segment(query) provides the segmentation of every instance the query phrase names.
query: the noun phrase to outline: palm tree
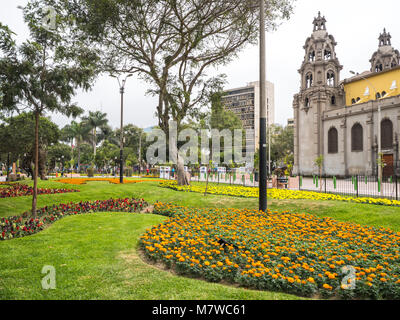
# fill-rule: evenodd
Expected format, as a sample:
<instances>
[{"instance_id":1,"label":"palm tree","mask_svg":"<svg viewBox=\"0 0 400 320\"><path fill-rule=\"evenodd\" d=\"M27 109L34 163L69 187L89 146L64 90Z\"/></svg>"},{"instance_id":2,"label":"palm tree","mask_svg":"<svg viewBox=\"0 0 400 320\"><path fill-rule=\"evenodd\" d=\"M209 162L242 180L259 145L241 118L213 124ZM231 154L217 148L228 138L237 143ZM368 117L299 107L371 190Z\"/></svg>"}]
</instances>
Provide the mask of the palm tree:
<instances>
[{"instance_id":1,"label":"palm tree","mask_svg":"<svg viewBox=\"0 0 400 320\"><path fill-rule=\"evenodd\" d=\"M64 141L69 142L71 143L71 147L73 146L73 142L75 139L78 154L77 159L78 168L77 169L79 173L80 169L80 147L82 142L88 140L88 135L92 128L87 125L83 122L78 123L74 121L72 121L70 125L66 125L62 130L61 139Z\"/></svg>"},{"instance_id":2,"label":"palm tree","mask_svg":"<svg viewBox=\"0 0 400 320\"><path fill-rule=\"evenodd\" d=\"M107 124L108 123L107 114L100 111L97 111L93 112L89 111L89 115L86 117L82 118L83 122L89 126L91 128L92 132L92 140L94 153L94 157L96 156L97 138L97 129Z\"/></svg>"}]
</instances>

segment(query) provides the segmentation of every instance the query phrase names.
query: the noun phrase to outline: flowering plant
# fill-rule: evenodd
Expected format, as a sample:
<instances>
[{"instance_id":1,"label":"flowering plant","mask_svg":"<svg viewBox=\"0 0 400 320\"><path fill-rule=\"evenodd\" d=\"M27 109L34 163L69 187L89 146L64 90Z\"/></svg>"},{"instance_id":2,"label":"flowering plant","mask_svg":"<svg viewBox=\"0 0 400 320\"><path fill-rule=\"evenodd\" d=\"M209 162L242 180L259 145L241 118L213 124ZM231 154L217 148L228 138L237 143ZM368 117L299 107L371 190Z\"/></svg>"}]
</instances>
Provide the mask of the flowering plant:
<instances>
[{"instance_id":1,"label":"flowering plant","mask_svg":"<svg viewBox=\"0 0 400 320\"><path fill-rule=\"evenodd\" d=\"M26 212L19 216L8 217L0 219L0 240L4 240L27 236L38 232L42 230L48 225L66 216L98 212L139 212L148 206L148 203L143 200L130 199L114 199L62 204L50 206L47 206L37 210L37 217L31 217L31 212Z\"/></svg>"},{"instance_id":2,"label":"flowering plant","mask_svg":"<svg viewBox=\"0 0 400 320\"><path fill-rule=\"evenodd\" d=\"M368 204L391 206L400 206L400 201L381 198L353 197L344 196L332 194L308 191L297 191L285 189L268 189L267 193L269 198L281 200L289 199L331 200ZM217 195L223 195L250 198L258 198L260 189L252 187L235 186L225 185L209 185L207 188L207 193ZM205 185L199 185L179 186L176 181L164 181L159 184L160 187L172 189L178 191L204 193L205 191Z\"/></svg>"},{"instance_id":3,"label":"flowering plant","mask_svg":"<svg viewBox=\"0 0 400 320\"><path fill-rule=\"evenodd\" d=\"M147 230L140 240L140 244L147 257L170 267L183 274L204 278L210 281L226 281L252 288L279 291L306 296L337 296L343 298L371 298L400 299L400 233L382 228L374 228L356 224L336 221L330 218L319 218L314 215L284 212L265 212L245 209L200 209L180 207L169 204L155 203L154 213L171 216L166 222Z\"/></svg>"},{"instance_id":4,"label":"flowering plant","mask_svg":"<svg viewBox=\"0 0 400 320\"><path fill-rule=\"evenodd\" d=\"M4 198L15 197L32 195L33 193L33 188L29 186L22 184L20 184L16 183L4 188L0 188L0 198ZM38 195L45 194L58 194L62 193L79 192L79 190L69 189L54 189L42 188L38 188Z\"/></svg>"}]
</instances>

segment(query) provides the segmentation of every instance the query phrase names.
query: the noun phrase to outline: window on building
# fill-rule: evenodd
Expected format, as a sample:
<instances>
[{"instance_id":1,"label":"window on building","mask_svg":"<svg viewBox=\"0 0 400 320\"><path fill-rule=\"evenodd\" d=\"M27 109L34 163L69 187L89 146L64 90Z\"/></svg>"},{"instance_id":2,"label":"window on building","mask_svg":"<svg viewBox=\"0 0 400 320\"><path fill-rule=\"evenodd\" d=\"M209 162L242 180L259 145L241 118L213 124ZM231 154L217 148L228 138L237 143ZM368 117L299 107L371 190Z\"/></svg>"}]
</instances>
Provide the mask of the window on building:
<instances>
[{"instance_id":1,"label":"window on building","mask_svg":"<svg viewBox=\"0 0 400 320\"><path fill-rule=\"evenodd\" d=\"M382 63L378 63L375 68L375 72L379 72L383 71L383 64Z\"/></svg>"},{"instance_id":2,"label":"window on building","mask_svg":"<svg viewBox=\"0 0 400 320\"><path fill-rule=\"evenodd\" d=\"M381 98L381 94L379 93L380 92L376 93L376 99L380 99Z\"/></svg>"},{"instance_id":3,"label":"window on building","mask_svg":"<svg viewBox=\"0 0 400 320\"><path fill-rule=\"evenodd\" d=\"M397 66L397 62L396 61L392 61L391 66L393 68Z\"/></svg>"},{"instance_id":4,"label":"window on building","mask_svg":"<svg viewBox=\"0 0 400 320\"><path fill-rule=\"evenodd\" d=\"M356 123L352 128L351 133L351 137L352 151L356 152L359 151L363 151L363 129L361 125L362 124Z\"/></svg>"},{"instance_id":5,"label":"window on building","mask_svg":"<svg viewBox=\"0 0 400 320\"><path fill-rule=\"evenodd\" d=\"M361 100L360 97L357 97L356 101L357 103Z\"/></svg>"},{"instance_id":6,"label":"window on building","mask_svg":"<svg viewBox=\"0 0 400 320\"><path fill-rule=\"evenodd\" d=\"M311 73L310 73L306 75L306 88L311 88L311 87L313 83L313 77Z\"/></svg>"},{"instance_id":7,"label":"window on building","mask_svg":"<svg viewBox=\"0 0 400 320\"><path fill-rule=\"evenodd\" d=\"M384 91L383 91L381 95L383 99L385 97L387 93Z\"/></svg>"},{"instance_id":8,"label":"window on building","mask_svg":"<svg viewBox=\"0 0 400 320\"><path fill-rule=\"evenodd\" d=\"M336 98L337 97L333 96L331 98L331 105L336 105Z\"/></svg>"},{"instance_id":9,"label":"window on building","mask_svg":"<svg viewBox=\"0 0 400 320\"><path fill-rule=\"evenodd\" d=\"M338 133L337 129L333 127L328 132L328 153L333 154L339 153L338 152Z\"/></svg>"},{"instance_id":10,"label":"window on building","mask_svg":"<svg viewBox=\"0 0 400 320\"><path fill-rule=\"evenodd\" d=\"M305 106L306 108L310 108L310 102L309 98L306 98L305 101Z\"/></svg>"},{"instance_id":11,"label":"window on building","mask_svg":"<svg viewBox=\"0 0 400 320\"><path fill-rule=\"evenodd\" d=\"M356 102L357 101L353 98L351 101L352 104L355 104Z\"/></svg>"},{"instance_id":12,"label":"window on building","mask_svg":"<svg viewBox=\"0 0 400 320\"><path fill-rule=\"evenodd\" d=\"M309 62L314 62L315 60L315 52L313 49L311 52L310 50L309 56L308 58Z\"/></svg>"},{"instance_id":13,"label":"window on building","mask_svg":"<svg viewBox=\"0 0 400 320\"><path fill-rule=\"evenodd\" d=\"M392 121L388 119L384 119L381 123L381 145L383 149L391 149L393 146L393 126Z\"/></svg>"},{"instance_id":14,"label":"window on building","mask_svg":"<svg viewBox=\"0 0 400 320\"><path fill-rule=\"evenodd\" d=\"M326 60L330 60L332 58L332 54L330 49L326 49L324 52L324 59Z\"/></svg>"},{"instance_id":15,"label":"window on building","mask_svg":"<svg viewBox=\"0 0 400 320\"><path fill-rule=\"evenodd\" d=\"M335 76L333 72L332 71L328 71L327 76L327 85L333 87L335 83Z\"/></svg>"}]
</instances>

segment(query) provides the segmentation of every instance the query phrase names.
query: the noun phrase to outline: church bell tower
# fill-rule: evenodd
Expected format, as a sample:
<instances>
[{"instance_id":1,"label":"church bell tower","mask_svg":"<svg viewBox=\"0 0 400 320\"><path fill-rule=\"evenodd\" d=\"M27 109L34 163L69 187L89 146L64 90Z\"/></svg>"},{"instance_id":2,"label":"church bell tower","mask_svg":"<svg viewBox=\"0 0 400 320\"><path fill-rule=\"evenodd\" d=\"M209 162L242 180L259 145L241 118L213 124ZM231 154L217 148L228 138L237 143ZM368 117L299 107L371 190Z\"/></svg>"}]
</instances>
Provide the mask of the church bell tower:
<instances>
[{"instance_id":1,"label":"church bell tower","mask_svg":"<svg viewBox=\"0 0 400 320\"><path fill-rule=\"evenodd\" d=\"M335 49L337 44L333 36L328 34L326 26L326 19L319 12L317 17L313 20L313 31L310 37L306 41L304 48L305 54L301 67L298 71L301 77L300 88L300 92L294 96L293 109L294 107L295 129L295 153L294 174L311 175L318 171L314 164L316 158L324 154L323 146L324 146L323 126L322 118L324 112L343 105L345 97L343 89L339 86L340 78L340 72L343 68L336 55Z\"/></svg>"}]
</instances>

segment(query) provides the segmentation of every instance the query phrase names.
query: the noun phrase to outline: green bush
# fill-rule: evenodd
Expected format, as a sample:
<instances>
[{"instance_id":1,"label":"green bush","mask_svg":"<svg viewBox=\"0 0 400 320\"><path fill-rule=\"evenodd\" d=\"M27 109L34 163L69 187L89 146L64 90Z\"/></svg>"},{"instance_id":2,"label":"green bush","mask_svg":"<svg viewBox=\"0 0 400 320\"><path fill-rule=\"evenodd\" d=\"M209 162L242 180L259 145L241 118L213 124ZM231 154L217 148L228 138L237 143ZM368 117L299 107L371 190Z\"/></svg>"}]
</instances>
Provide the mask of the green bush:
<instances>
[{"instance_id":1,"label":"green bush","mask_svg":"<svg viewBox=\"0 0 400 320\"><path fill-rule=\"evenodd\" d=\"M126 168L124 171L125 176L127 177L131 177L133 176L133 172L132 168Z\"/></svg>"},{"instance_id":2,"label":"green bush","mask_svg":"<svg viewBox=\"0 0 400 320\"><path fill-rule=\"evenodd\" d=\"M92 168L88 168L87 171L87 176L90 177L94 177L94 169Z\"/></svg>"}]
</instances>

